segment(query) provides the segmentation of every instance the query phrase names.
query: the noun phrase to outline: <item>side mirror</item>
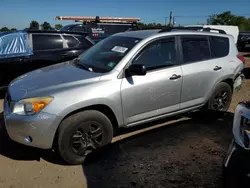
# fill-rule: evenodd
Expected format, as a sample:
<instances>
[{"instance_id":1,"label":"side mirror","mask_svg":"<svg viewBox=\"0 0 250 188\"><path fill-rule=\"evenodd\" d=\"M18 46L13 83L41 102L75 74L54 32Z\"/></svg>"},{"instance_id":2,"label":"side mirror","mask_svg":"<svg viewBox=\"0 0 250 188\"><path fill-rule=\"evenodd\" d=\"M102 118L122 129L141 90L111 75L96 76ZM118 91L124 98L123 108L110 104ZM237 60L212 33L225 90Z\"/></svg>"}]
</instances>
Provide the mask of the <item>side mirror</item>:
<instances>
[{"instance_id":1,"label":"side mirror","mask_svg":"<svg viewBox=\"0 0 250 188\"><path fill-rule=\"evenodd\" d=\"M133 64L131 65L130 65L126 71L127 71L127 72L130 76L137 75L146 75L147 71L145 66L141 64Z\"/></svg>"}]
</instances>

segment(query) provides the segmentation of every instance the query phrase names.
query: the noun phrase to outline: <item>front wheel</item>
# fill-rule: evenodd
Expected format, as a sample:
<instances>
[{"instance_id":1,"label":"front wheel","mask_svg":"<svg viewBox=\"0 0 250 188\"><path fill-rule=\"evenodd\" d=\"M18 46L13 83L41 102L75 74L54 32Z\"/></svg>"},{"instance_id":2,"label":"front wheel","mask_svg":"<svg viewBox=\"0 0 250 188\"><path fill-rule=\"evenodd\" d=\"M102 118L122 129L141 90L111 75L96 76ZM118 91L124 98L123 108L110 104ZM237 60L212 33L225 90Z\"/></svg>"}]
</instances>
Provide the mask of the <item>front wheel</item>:
<instances>
[{"instance_id":1,"label":"front wheel","mask_svg":"<svg viewBox=\"0 0 250 188\"><path fill-rule=\"evenodd\" d=\"M58 132L57 146L57 150L60 156L68 163L74 165L82 164L84 161L87 155L93 151L98 149L111 142L113 135L113 130L112 125L109 119L102 113L98 111L92 110L88 110L81 112L77 113L63 120L59 127Z\"/></svg>"}]
</instances>

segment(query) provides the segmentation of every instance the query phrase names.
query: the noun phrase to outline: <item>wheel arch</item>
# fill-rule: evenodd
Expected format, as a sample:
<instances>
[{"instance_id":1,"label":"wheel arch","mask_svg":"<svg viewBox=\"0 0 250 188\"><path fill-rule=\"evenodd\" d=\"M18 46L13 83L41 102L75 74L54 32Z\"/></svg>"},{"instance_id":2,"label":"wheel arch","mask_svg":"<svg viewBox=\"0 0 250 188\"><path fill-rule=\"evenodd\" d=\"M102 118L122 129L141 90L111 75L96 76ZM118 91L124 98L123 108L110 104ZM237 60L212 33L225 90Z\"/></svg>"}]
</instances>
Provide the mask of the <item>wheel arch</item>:
<instances>
[{"instance_id":1,"label":"wheel arch","mask_svg":"<svg viewBox=\"0 0 250 188\"><path fill-rule=\"evenodd\" d=\"M56 144L56 141L58 137L58 130L62 121L74 114L88 110L94 110L98 111L102 113L106 116L108 117L112 124L114 131L114 132L119 128L119 124L116 116L113 110L108 106L104 104L94 104L96 105L92 105L77 109L70 112L63 117L58 126L56 129L55 134L53 141L53 145L52 147L54 148Z\"/></svg>"},{"instance_id":2,"label":"wheel arch","mask_svg":"<svg viewBox=\"0 0 250 188\"><path fill-rule=\"evenodd\" d=\"M229 85L231 88L233 93L234 85L234 81L233 77L229 76L231 77L225 77L218 81L213 87L205 101L204 106L206 106L209 100L215 91L216 87L218 84L223 82L224 83L230 84Z\"/></svg>"}]
</instances>

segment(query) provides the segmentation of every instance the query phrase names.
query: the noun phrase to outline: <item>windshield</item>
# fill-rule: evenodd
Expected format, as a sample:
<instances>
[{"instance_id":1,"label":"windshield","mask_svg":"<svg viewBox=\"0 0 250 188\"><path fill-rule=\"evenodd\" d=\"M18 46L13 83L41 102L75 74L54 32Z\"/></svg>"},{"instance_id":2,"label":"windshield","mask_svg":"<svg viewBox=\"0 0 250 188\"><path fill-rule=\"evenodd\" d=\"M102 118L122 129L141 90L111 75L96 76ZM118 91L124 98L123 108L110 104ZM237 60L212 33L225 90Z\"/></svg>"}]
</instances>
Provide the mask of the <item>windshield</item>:
<instances>
[{"instance_id":1,"label":"windshield","mask_svg":"<svg viewBox=\"0 0 250 188\"><path fill-rule=\"evenodd\" d=\"M101 41L79 56L78 61L74 62L81 67L83 67L88 70L94 72L98 72L103 73L111 71L121 60L140 40L141 39L128 37L115 36L111 36Z\"/></svg>"}]
</instances>

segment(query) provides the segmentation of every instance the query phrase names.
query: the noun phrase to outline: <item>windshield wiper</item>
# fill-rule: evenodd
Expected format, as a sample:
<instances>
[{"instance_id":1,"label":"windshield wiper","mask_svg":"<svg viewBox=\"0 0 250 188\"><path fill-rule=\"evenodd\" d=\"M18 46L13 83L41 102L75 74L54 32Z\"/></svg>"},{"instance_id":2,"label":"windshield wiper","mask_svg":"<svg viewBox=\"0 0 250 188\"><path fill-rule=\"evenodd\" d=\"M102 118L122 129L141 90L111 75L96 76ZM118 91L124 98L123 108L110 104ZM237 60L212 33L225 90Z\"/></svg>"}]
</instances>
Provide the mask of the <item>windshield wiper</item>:
<instances>
[{"instance_id":1,"label":"windshield wiper","mask_svg":"<svg viewBox=\"0 0 250 188\"><path fill-rule=\"evenodd\" d=\"M80 68L82 68L88 71L92 72L90 68L84 64L79 63L80 61L79 57L78 59L77 57L73 63L74 64L76 64L74 65Z\"/></svg>"}]
</instances>

